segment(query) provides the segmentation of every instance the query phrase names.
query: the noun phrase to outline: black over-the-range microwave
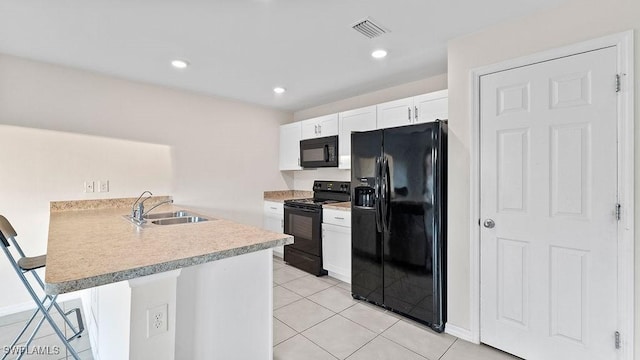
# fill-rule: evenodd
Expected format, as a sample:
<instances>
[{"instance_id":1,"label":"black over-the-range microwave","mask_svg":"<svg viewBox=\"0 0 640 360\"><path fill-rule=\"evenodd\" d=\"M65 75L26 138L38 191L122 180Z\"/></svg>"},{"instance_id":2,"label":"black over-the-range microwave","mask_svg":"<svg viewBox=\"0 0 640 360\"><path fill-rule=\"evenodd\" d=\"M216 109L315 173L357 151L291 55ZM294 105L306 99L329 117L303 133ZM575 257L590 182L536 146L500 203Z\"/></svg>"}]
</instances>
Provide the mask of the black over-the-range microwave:
<instances>
[{"instance_id":1,"label":"black over-the-range microwave","mask_svg":"<svg viewBox=\"0 0 640 360\"><path fill-rule=\"evenodd\" d=\"M300 140L300 165L304 168L333 167L338 167L338 136L330 136L326 137Z\"/></svg>"}]
</instances>

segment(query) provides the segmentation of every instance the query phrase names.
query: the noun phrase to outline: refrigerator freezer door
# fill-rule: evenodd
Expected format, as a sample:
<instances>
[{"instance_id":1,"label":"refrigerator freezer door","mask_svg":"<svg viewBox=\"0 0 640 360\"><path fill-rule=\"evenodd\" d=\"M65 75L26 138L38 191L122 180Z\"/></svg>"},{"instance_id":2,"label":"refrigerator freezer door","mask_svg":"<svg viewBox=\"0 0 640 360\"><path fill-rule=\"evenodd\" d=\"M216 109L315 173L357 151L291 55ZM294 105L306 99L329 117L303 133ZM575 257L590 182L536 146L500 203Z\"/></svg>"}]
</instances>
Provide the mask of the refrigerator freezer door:
<instances>
[{"instance_id":1,"label":"refrigerator freezer door","mask_svg":"<svg viewBox=\"0 0 640 360\"><path fill-rule=\"evenodd\" d=\"M352 293L354 297L367 300L381 305L383 299L382 242L382 234L378 230L380 221L378 204L379 200L379 162L382 145L382 130L360 133L353 133L351 141L352 150L351 165L352 177L351 182L353 191L362 191L367 188L373 190L373 206L356 206L358 197L363 193L352 193L352 199L356 199L352 211ZM371 205L370 199L366 205Z\"/></svg>"}]
</instances>

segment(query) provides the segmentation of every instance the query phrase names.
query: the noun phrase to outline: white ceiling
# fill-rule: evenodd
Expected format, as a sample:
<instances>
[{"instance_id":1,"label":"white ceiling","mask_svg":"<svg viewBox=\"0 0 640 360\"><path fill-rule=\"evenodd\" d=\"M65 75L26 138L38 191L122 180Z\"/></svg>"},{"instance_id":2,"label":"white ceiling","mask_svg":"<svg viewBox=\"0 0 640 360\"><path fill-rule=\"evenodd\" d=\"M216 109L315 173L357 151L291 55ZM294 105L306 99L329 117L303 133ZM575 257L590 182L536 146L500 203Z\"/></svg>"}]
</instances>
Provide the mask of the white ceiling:
<instances>
[{"instance_id":1,"label":"white ceiling","mask_svg":"<svg viewBox=\"0 0 640 360\"><path fill-rule=\"evenodd\" d=\"M476 31L492 24L560 4L565 0L264 0L20 0L1 0L0 5L0 53L8 54L95 71L124 78L234 99L285 110L294 111L446 72L446 40ZM369 40L350 26L368 15L390 29L391 33ZM188 59L192 65L184 71L177 71L169 65L174 58ZM390 54L384 60L375 60L369 55L375 48L386 48ZM278 96L271 90L275 86L283 86L289 91Z\"/></svg>"}]
</instances>

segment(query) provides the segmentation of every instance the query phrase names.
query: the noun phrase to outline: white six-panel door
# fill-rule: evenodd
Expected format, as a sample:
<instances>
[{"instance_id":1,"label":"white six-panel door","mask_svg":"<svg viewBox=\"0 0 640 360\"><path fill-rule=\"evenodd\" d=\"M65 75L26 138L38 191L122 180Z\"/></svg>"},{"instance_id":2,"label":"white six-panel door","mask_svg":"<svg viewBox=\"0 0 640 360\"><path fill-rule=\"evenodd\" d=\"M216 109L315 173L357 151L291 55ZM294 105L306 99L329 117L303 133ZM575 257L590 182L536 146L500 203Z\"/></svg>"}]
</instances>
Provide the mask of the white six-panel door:
<instances>
[{"instance_id":1,"label":"white six-panel door","mask_svg":"<svg viewBox=\"0 0 640 360\"><path fill-rule=\"evenodd\" d=\"M481 342L530 360L579 359L615 359L616 304L617 230L615 211L617 200L617 150L615 77L617 60L616 49L612 47L486 75L480 78L481 150L480 164L481 172Z\"/></svg>"}]
</instances>

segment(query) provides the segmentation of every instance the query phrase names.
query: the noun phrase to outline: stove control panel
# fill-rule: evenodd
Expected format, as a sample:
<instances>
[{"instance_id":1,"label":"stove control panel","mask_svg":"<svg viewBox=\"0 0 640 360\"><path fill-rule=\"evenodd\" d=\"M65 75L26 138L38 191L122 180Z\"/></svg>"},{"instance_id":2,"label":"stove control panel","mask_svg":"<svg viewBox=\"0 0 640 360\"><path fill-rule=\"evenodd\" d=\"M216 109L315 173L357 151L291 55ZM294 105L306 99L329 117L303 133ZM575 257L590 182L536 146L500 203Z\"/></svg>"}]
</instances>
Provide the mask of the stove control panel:
<instances>
[{"instance_id":1,"label":"stove control panel","mask_svg":"<svg viewBox=\"0 0 640 360\"><path fill-rule=\"evenodd\" d=\"M313 187L313 191L323 191L343 193L350 193L350 182L346 181L323 181L315 180Z\"/></svg>"}]
</instances>

